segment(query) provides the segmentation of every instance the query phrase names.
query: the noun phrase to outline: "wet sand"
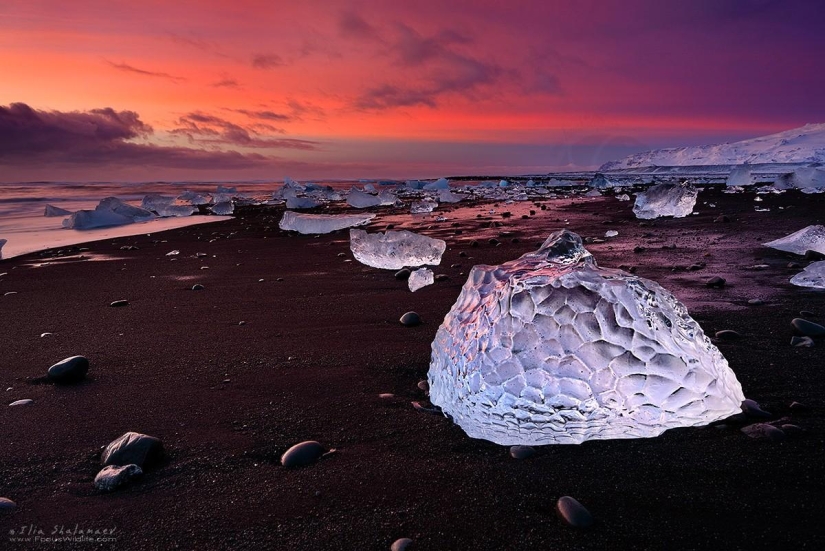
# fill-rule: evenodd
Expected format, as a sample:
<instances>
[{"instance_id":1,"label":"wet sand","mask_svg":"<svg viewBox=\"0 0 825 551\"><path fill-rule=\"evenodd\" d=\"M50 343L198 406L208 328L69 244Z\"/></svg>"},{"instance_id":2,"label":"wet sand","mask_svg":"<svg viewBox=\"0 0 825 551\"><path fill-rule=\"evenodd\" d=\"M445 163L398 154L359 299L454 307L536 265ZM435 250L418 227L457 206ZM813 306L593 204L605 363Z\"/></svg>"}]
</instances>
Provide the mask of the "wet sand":
<instances>
[{"instance_id":1,"label":"wet sand","mask_svg":"<svg viewBox=\"0 0 825 551\"><path fill-rule=\"evenodd\" d=\"M167 549L387 549L399 537L413 538L411 549L821 549L825 543L823 396L823 339L812 348L792 348L790 321L806 309L825 321L825 293L790 286L788 263L802 258L763 247L762 243L825 220L825 197L791 193L763 198L770 212L754 212L753 193L730 195L706 188L700 193L694 217L640 223L631 213L631 204L611 197L545 201L546 211L529 202L439 209L446 222L382 210L368 229L382 230L389 224L447 240L448 248L436 272L450 278L412 294L390 271L375 270L352 260L346 231L318 237L285 234L276 227L283 208L252 208L230 221L91 243L57 258L36 254L0 261L1 354L0 359L0 495L18 503L14 511L0 511L0 548L25 549L38 545L6 542L8 531L36 525L48 535L57 527L115 531L116 543L79 543L68 548ZM471 439L444 417L415 411L409 402L427 398L415 385L427 375L432 338L474 264L497 264L534 249L550 232L564 227L590 238L617 229L619 236L586 246L602 266L634 268L637 274L657 281L684 302L707 334L733 328L743 339L717 343L749 396L774 415L805 428L803 435L780 443L746 437L741 420L711 427L672 430L655 439L586 442L578 446L545 446L527 460L512 460L506 447ZM101 447L129 430L160 437L168 453L164 462L124 490L102 495L93 488ZM56 387L41 380L50 364L77 353L88 357L92 365L85 383ZM284 470L279 458L292 444L314 439L337 452L304 469ZM557 498L573 495L592 512L597 524L585 531L568 527L553 512ZM425 323L411 329L397 322L407 310L419 312ZM723 289L707 288L704 281L715 275L728 279ZM30 406L5 407L9 402L33 398ZM127 308L108 307L117 299L128 299ZM790 410L793 401L808 405L807 411ZM724 213L731 222L713 222Z\"/></svg>"}]
</instances>

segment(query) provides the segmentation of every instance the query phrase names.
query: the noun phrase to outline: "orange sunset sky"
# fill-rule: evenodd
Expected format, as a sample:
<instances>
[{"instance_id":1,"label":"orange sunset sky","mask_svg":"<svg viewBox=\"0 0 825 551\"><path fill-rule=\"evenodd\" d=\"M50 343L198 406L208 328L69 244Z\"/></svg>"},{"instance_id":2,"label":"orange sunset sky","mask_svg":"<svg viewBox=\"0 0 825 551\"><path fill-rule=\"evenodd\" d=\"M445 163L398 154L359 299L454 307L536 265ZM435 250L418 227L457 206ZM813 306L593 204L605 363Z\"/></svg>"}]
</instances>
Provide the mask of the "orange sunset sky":
<instances>
[{"instance_id":1,"label":"orange sunset sky","mask_svg":"<svg viewBox=\"0 0 825 551\"><path fill-rule=\"evenodd\" d=\"M825 10L817 1L728 0L524 1L297 2L245 0L160 1L78 0L3 0L0 4L0 181L53 180L203 180L437 177L464 174L519 174L594 168L607 161L641 150L743 139L824 120Z\"/></svg>"}]
</instances>

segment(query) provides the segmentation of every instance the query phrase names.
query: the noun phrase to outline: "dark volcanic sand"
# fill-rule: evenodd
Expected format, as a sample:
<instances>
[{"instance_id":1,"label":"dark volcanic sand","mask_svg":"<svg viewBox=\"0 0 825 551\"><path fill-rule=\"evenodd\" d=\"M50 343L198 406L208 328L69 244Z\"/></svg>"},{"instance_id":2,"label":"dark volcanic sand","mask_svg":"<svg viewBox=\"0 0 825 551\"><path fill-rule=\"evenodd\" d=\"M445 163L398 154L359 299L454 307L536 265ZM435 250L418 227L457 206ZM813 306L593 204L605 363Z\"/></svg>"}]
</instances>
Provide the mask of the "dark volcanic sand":
<instances>
[{"instance_id":1,"label":"dark volcanic sand","mask_svg":"<svg viewBox=\"0 0 825 551\"><path fill-rule=\"evenodd\" d=\"M118 549L387 549L396 538L411 537L417 549L822 549L825 544L823 413L825 341L809 349L790 347L791 319L808 309L825 321L825 293L790 286L788 262L799 258L759 245L823 220L825 197L790 194L764 197L770 212L753 212L753 193L732 195L704 189L693 217L639 224L627 203L611 197L545 202L549 209L522 220L532 204L465 207L458 236L452 220L413 222L409 215L380 216L370 229L383 230L388 221L449 241L439 272L451 278L412 294L392 273L350 262L347 231L319 237L288 235L276 229L281 210L250 210L232 221L89 244L84 254L46 260L35 254L0 262L1 353L0 360L0 495L17 501L16 511L0 511L0 549L45 547L6 542L8 531L35 524L49 536L55 526L116 530ZM745 335L741 340L718 343L748 395L777 417L788 416L808 432L784 443L750 439L740 431L741 425L672 430L655 439L586 442L577 446L545 446L528 460L512 460L506 447L471 439L444 417L417 412L409 402L427 399L415 384L427 375L431 341L473 264L504 262L534 248L563 223L583 236L598 237L613 228L620 236L588 247L603 267L632 266L682 299L708 335L727 328ZM103 496L92 489L101 447L130 429L162 438L168 454L166 462L126 489ZM51 364L75 353L90 357L91 369L86 383L63 388L39 382ZM279 465L281 453L302 440L316 440L338 451L309 467L288 471ZM597 523L586 531L567 527L553 511L561 495L573 495L593 513ZM397 322L407 310L419 311L425 323L413 329ZM729 280L724 289L708 289L703 282L716 274ZM513 232L497 248L486 241L503 231ZM7 402L31 397L34 405L9 408ZM811 406L804 414L788 409L794 400ZM109 308L117 299L129 299L129 307ZM708 265L696 272L685 269L698 261ZM752 297L766 300L763 306L747 306ZM732 223L713 223L724 212ZM98 545L85 543L66 547L93 549ZM492 207L498 214L476 219ZM478 229L494 220L502 227Z\"/></svg>"}]
</instances>

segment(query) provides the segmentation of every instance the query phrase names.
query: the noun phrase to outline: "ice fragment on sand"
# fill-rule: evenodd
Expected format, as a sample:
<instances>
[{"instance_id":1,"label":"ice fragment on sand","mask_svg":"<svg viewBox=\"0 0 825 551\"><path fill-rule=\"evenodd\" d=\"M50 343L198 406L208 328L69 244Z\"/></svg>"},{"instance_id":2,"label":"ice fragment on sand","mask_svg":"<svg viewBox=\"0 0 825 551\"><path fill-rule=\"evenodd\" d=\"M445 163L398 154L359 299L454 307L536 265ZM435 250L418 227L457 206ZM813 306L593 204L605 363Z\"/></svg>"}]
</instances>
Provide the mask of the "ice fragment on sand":
<instances>
[{"instance_id":1,"label":"ice fragment on sand","mask_svg":"<svg viewBox=\"0 0 825 551\"><path fill-rule=\"evenodd\" d=\"M134 222L133 218L112 211L104 210L79 210L71 215L69 218L63 220L62 225L64 228L81 230L101 227L116 226L130 224Z\"/></svg>"},{"instance_id":2,"label":"ice fragment on sand","mask_svg":"<svg viewBox=\"0 0 825 551\"><path fill-rule=\"evenodd\" d=\"M435 335L428 377L432 403L442 408L472 437L490 440L502 445L576 443L591 439L653 437L670 428L702 425L738 413L744 398L740 385L725 359L674 295L652 281L613 269L599 268L577 234L565 230L550 236L539 250L498 266L474 266L458 298Z\"/></svg>"},{"instance_id":3,"label":"ice fragment on sand","mask_svg":"<svg viewBox=\"0 0 825 551\"><path fill-rule=\"evenodd\" d=\"M410 211L413 214L420 214L429 213L433 211L439 205L435 201L425 200L412 203Z\"/></svg>"},{"instance_id":4,"label":"ice fragment on sand","mask_svg":"<svg viewBox=\"0 0 825 551\"><path fill-rule=\"evenodd\" d=\"M369 234L365 230L350 229L350 246L356 260L366 265L377 268L397 270L406 266L438 265L446 248L446 244L443 240L435 239L404 230Z\"/></svg>"},{"instance_id":5,"label":"ice fragment on sand","mask_svg":"<svg viewBox=\"0 0 825 551\"><path fill-rule=\"evenodd\" d=\"M754 184L750 168L748 165L742 165L733 169L726 180L726 187L736 187L749 186Z\"/></svg>"},{"instance_id":6,"label":"ice fragment on sand","mask_svg":"<svg viewBox=\"0 0 825 551\"><path fill-rule=\"evenodd\" d=\"M304 234L326 234L334 231L351 227L365 225L369 223L375 216L374 214L330 215L310 214L301 214L286 210L278 226L283 230L294 231Z\"/></svg>"},{"instance_id":7,"label":"ice fragment on sand","mask_svg":"<svg viewBox=\"0 0 825 551\"><path fill-rule=\"evenodd\" d=\"M788 189L797 188L803 190L817 190L825 188L825 169L814 167L801 167L790 173L779 176L774 183L774 187L778 189Z\"/></svg>"},{"instance_id":8,"label":"ice fragment on sand","mask_svg":"<svg viewBox=\"0 0 825 551\"><path fill-rule=\"evenodd\" d=\"M167 206L162 206L158 205L155 210L160 217L183 217L190 216L199 211L198 208L192 205L183 205L171 204Z\"/></svg>"},{"instance_id":9,"label":"ice fragment on sand","mask_svg":"<svg viewBox=\"0 0 825 551\"><path fill-rule=\"evenodd\" d=\"M442 203L456 203L462 201L463 197L454 193L448 189L438 189L438 201Z\"/></svg>"},{"instance_id":10,"label":"ice fragment on sand","mask_svg":"<svg viewBox=\"0 0 825 551\"><path fill-rule=\"evenodd\" d=\"M305 197L296 197L292 196L286 198L286 207L292 209L309 209L317 207L321 205L322 203L311 198Z\"/></svg>"},{"instance_id":11,"label":"ice fragment on sand","mask_svg":"<svg viewBox=\"0 0 825 551\"><path fill-rule=\"evenodd\" d=\"M353 187L347 196L347 203L351 206L357 208L365 208L377 206L381 204L381 199L375 195L370 194L359 190Z\"/></svg>"},{"instance_id":12,"label":"ice fragment on sand","mask_svg":"<svg viewBox=\"0 0 825 551\"><path fill-rule=\"evenodd\" d=\"M825 254L825 226L819 225L810 225L785 237L766 243L764 245L775 249L800 255L804 255L809 250Z\"/></svg>"},{"instance_id":13,"label":"ice fragment on sand","mask_svg":"<svg viewBox=\"0 0 825 551\"><path fill-rule=\"evenodd\" d=\"M3 246L7 243L7 240L5 239L0 239L0 259L2 259L2 250Z\"/></svg>"},{"instance_id":14,"label":"ice fragment on sand","mask_svg":"<svg viewBox=\"0 0 825 551\"><path fill-rule=\"evenodd\" d=\"M428 268L421 268L412 272L411 273L408 279L408 284L410 291L414 292L424 287L434 283L434 273Z\"/></svg>"},{"instance_id":15,"label":"ice fragment on sand","mask_svg":"<svg viewBox=\"0 0 825 551\"><path fill-rule=\"evenodd\" d=\"M175 198L170 196L165 196L158 194L148 194L142 199L141 205L144 209L156 212L160 209L171 206L175 202Z\"/></svg>"},{"instance_id":16,"label":"ice fragment on sand","mask_svg":"<svg viewBox=\"0 0 825 551\"><path fill-rule=\"evenodd\" d=\"M52 217L72 215L71 211L47 204L45 207L44 214L45 217Z\"/></svg>"},{"instance_id":17,"label":"ice fragment on sand","mask_svg":"<svg viewBox=\"0 0 825 551\"><path fill-rule=\"evenodd\" d=\"M825 261L818 261L810 264L801 272L791 278L790 283L797 286L821 289L825 289Z\"/></svg>"},{"instance_id":18,"label":"ice fragment on sand","mask_svg":"<svg viewBox=\"0 0 825 551\"><path fill-rule=\"evenodd\" d=\"M686 182L680 184L667 182L654 185L645 192L637 195L633 209L637 218L644 219L650 219L665 216L672 216L678 218L685 217L691 213L695 205L698 193L695 187Z\"/></svg>"},{"instance_id":19,"label":"ice fragment on sand","mask_svg":"<svg viewBox=\"0 0 825 551\"><path fill-rule=\"evenodd\" d=\"M589 187L596 189L602 189L622 186L619 182L601 173L597 173L593 177L588 184L588 188Z\"/></svg>"},{"instance_id":20,"label":"ice fragment on sand","mask_svg":"<svg viewBox=\"0 0 825 551\"><path fill-rule=\"evenodd\" d=\"M232 201L223 201L215 204L210 207L211 212L217 215L229 215L233 214L234 210L234 206Z\"/></svg>"}]
</instances>

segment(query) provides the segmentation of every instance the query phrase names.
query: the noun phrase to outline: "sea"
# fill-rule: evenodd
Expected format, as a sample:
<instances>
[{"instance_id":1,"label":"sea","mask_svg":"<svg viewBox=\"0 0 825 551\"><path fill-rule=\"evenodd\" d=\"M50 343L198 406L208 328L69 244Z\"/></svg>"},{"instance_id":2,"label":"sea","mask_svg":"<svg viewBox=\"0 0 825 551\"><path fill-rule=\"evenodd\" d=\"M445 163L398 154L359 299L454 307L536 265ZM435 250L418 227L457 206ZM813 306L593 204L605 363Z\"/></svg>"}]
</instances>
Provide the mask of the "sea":
<instances>
[{"instance_id":1,"label":"sea","mask_svg":"<svg viewBox=\"0 0 825 551\"><path fill-rule=\"evenodd\" d=\"M0 183L0 238L7 241L0 251L0 258L8 258L52 248L63 247L96 240L151 233L192 225L227 220L232 217L200 215L176 218L164 218L113 227L79 230L62 228L64 217L44 217L46 204L73 212L82 209L93 209L104 198L115 197L138 207L146 194L160 194L168 196L177 196L186 191L214 193L219 185L236 188L239 193L255 198L268 199L284 182L255 181L251 182L150 182L132 183L110 182L46 182ZM354 182L339 182L323 184L348 189Z\"/></svg>"}]
</instances>

